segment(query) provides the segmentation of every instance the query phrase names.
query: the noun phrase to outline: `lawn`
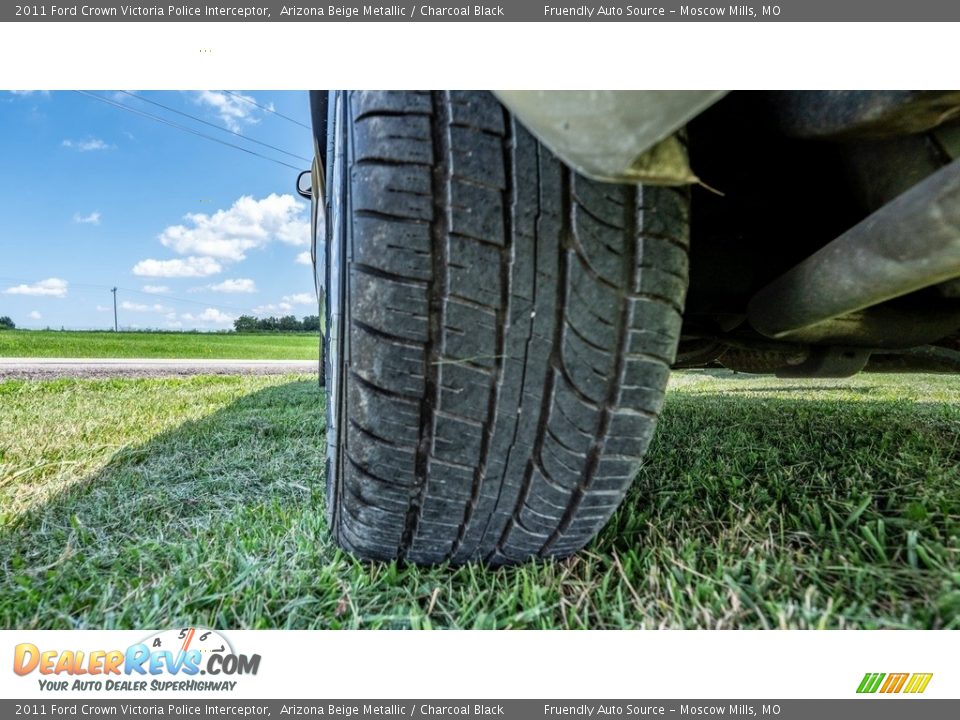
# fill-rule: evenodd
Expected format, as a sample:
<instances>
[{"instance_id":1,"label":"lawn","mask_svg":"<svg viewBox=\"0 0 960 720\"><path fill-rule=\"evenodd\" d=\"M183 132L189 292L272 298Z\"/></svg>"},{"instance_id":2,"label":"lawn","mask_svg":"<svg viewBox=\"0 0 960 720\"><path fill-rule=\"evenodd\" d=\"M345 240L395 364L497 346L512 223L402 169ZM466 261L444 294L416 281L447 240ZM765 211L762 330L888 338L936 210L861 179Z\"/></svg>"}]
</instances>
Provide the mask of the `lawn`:
<instances>
[{"instance_id":1,"label":"lawn","mask_svg":"<svg viewBox=\"0 0 960 720\"><path fill-rule=\"evenodd\" d=\"M315 381L306 376L0 382L0 627L170 627L193 624L222 628L351 627L613 628L654 627L765 628L960 628L960 383L949 377L865 376L843 381L779 381L722 373L677 374L657 437L627 502L596 542L573 559L490 571L480 567L426 569L359 563L331 546L323 517L323 400Z\"/></svg>"},{"instance_id":2,"label":"lawn","mask_svg":"<svg viewBox=\"0 0 960 720\"><path fill-rule=\"evenodd\" d=\"M292 334L269 333L261 334L158 332L33 331L0 331L0 357L122 358L237 359L267 360L272 359L310 360L319 358L319 341L317 336L308 333Z\"/></svg>"}]
</instances>

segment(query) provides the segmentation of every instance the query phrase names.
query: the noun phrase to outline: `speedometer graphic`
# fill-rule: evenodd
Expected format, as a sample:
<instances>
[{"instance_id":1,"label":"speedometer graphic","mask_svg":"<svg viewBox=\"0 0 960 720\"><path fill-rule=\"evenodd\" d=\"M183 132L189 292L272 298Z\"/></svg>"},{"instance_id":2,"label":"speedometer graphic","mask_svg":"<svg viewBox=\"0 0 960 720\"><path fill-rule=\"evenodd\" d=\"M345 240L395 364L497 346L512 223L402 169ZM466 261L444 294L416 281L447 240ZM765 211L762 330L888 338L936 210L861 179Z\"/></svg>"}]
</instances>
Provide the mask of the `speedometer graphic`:
<instances>
[{"instance_id":1,"label":"speedometer graphic","mask_svg":"<svg viewBox=\"0 0 960 720\"><path fill-rule=\"evenodd\" d=\"M204 658L215 653L222 653L233 654L233 647L225 637L216 631L199 627L188 627L163 631L147 638L143 641L152 651L165 650L173 653L175 655L192 650L199 651Z\"/></svg>"}]
</instances>

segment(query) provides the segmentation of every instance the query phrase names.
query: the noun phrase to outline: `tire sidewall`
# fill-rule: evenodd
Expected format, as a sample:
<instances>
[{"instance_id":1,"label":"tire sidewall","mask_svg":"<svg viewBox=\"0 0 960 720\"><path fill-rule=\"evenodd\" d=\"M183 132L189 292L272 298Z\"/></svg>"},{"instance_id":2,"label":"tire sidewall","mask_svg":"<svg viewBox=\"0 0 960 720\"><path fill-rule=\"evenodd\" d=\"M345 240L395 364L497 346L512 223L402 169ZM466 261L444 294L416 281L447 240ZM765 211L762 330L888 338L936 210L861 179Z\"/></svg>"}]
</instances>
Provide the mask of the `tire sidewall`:
<instances>
[{"instance_id":1,"label":"tire sidewall","mask_svg":"<svg viewBox=\"0 0 960 720\"><path fill-rule=\"evenodd\" d=\"M344 316L346 272L346 227L347 217L346 171L347 153L344 116L347 97L345 92L333 91L329 102L327 184L327 241L325 245L327 299L325 325L327 403L326 408L327 431L326 488L326 513L329 526L335 538L339 535L339 482L342 464L340 436L345 392L344 375L344 345L346 341Z\"/></svg>"}]
</instances>

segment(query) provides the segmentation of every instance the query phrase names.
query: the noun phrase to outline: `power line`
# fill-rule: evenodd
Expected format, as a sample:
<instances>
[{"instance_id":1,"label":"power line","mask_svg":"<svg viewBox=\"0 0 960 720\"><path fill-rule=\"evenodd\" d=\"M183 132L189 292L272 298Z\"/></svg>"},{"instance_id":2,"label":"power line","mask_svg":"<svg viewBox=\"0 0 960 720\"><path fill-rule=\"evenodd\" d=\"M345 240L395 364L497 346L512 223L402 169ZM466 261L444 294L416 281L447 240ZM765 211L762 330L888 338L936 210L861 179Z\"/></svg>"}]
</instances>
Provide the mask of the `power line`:
<instances>
[{"instance_id":1,"label":"power line","mask_svg":"<svg viewBox=\"0 0 960 720\"><path fill-rule=\"evenodd\" d=\"M117 286L117 290L152 298L158 298L173 302L185 303L203 307L209 307L243 313L252 313L252 308L244 307L188 299L163 293L152 293L127 287ZM113 290L113 286L108 285L72 282L68 284L72 288L78 288L92 290ZM8 277L3 276L0 280L7 282L28 283L33 281L27 279Z\"/></svg>"},{"instance_id":2,"label":"power line","mask_svg":"<svg viewBox=\"0 0 960 720\"><path fill-rule=\"evenodd\" d=\"M312 132L312 127L297 120L283 114L282 114L271 108L260 104L248 97L228 90L223 90L224 93L255 106L261 109L309 130Z\"/></svg>"},{"instance_id":3,"label":"power line","mask_svg":"<svg viewBox=\"0 0 960 720\"><path fill-rule=\"evenodd\" d=\"M244 135L240 133L190 114L129 91L121 90L121 93L185 117L230 134L241 138L249 142L266 147L288 156L301 160L308 163L312 162L310 159L285 150L265 142Z\"/></svg>"},{"instance_id":4,"label":"power line","mask_svg":"<svg viewBox=\"0 0 960 720\"><path fill-rule=\"evenodd\" d=\"M173 302L177 302L191 304L199 306L210 307L238 312L247 312L247 309L241 307L187 299L162 293L152 293L136 289L120 287L119 289L128 292L148 297L164 299Z\"/></svg>"},{"instance_id":5,"label":"power line","mask_svg":"<svg viewBox=\"0 0 960 720\"><path fill-rule=\"evenodd\" d=\"M242 313L252 312L251 308L232 305L188 299L177 296L161 293L155 293L138 290L132 288L118 287L122 291L135 294L146 297L163 299L172 302L189 304L204 307L211 307L219 309Z\"/></svg>"},{"instance_id":6,"label":"power line","mask_svg":"<svg viewBox=\"0 0 960 720\"><path fill-rule=\"evenodd\" d=\"M163 124L199 137L210 140L219 144L236 149L251 155L267 160L296 171L302 170L302 167L298 167L274 158L261 154L249 149L200 132L194 129L171 121L156 115L132 108L87 91L76 90L77 93L134 114L149 118Z\"/></svg>"}]
</instances>

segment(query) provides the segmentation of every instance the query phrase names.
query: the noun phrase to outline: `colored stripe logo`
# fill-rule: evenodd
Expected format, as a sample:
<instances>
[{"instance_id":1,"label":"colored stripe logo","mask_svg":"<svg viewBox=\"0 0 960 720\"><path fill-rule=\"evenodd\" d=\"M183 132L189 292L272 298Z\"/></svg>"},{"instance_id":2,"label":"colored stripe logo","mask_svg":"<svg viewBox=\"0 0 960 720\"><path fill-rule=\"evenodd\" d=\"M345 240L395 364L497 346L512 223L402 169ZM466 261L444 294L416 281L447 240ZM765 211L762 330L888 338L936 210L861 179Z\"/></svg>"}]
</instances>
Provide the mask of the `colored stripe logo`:
<instances>
[{"instance_id":1,"label":"colored stripe logo","mask_svg":"<svg viewBox=\"0 0 960 720\"><path fill-rule=\"evenodd\" d=\"M859 694L872 694L876 693L887 694L903 693L908 694L919 694L924 692L933 677L933 673L871 673L867 672L864 676L856 691Z\"/></svg>"}]
</instances>

